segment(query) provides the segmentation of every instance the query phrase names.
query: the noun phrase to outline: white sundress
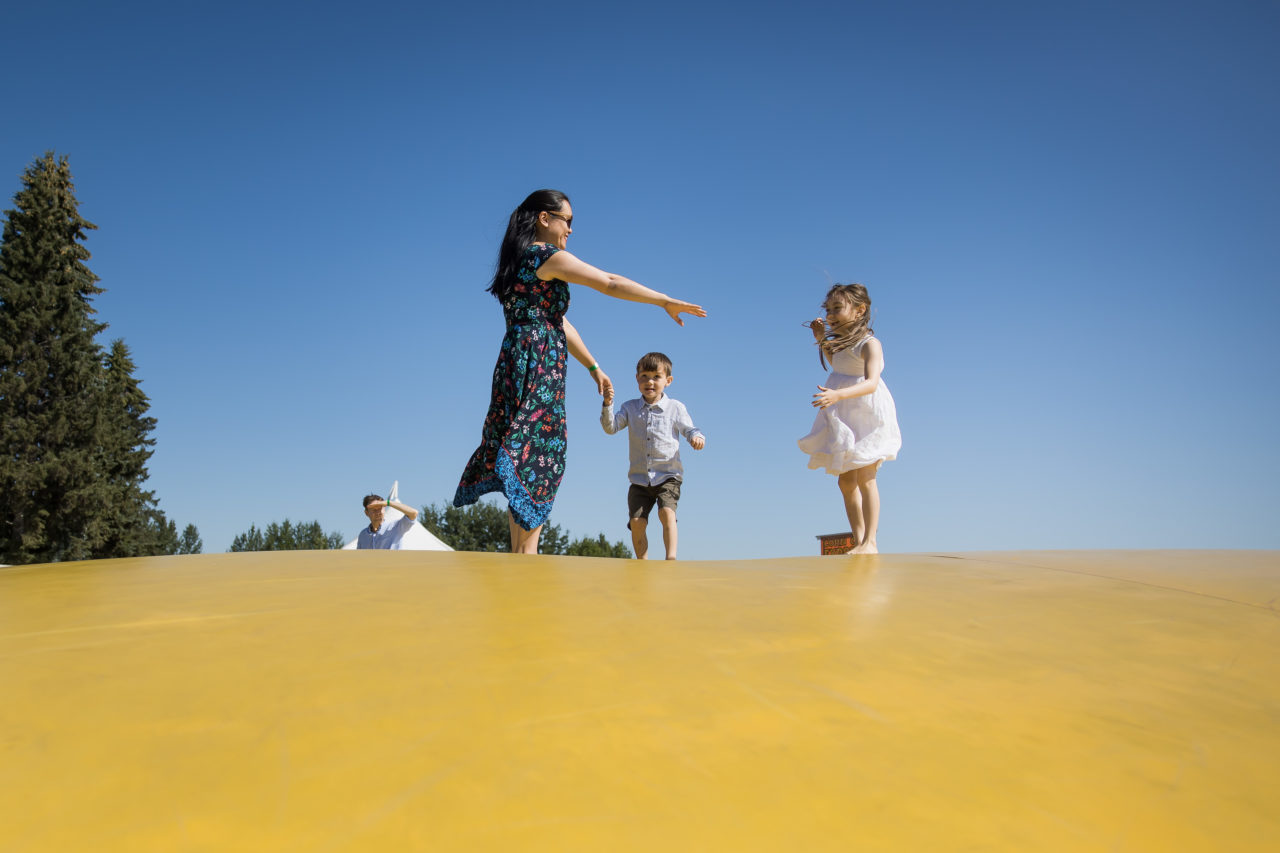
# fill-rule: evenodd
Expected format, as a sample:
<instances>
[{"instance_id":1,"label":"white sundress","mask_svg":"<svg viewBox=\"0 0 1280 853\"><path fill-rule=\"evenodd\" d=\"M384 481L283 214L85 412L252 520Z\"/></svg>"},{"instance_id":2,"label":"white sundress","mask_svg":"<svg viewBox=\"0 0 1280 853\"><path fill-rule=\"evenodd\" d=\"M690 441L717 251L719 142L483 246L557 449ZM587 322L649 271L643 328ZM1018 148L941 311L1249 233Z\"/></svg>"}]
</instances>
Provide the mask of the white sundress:
<instances>
[{"instance_id":1,"label":"white sundress","mask_svg":"<svg viewBox=\"0 0 1280 853\"><path fill-rule=\"evenodd\" d=\"M810 457L808 464L809 469L824 468L828 474L838 475L851 470L895 459L901 445L901 437L893 398L882 377L872 394L842 400L818 412L808 435L798 441L799 448ZM861 354L868 337L830 357L833 372L826 379L825 388L838 389L853 385L865 379L865 362Z\"/></svg>"}]
</instances>

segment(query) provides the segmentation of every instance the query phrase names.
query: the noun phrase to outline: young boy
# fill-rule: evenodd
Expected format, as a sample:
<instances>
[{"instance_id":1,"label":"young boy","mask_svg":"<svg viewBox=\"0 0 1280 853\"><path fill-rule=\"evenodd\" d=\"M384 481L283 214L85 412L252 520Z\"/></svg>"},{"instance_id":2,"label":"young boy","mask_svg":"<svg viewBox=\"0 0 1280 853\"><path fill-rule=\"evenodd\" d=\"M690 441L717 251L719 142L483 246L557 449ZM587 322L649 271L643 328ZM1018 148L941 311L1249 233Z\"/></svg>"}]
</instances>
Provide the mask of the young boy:
<instances>
[{"instance_id":1,"label":"young boy","mask_svg":"<svg viewBox=\"0 0 1280 853\"><path fill-rule=\"evenodd\" d=\"M683 435L694 450L702 450L706 438L694 425L684 405L666 396L663 390L673 382L671 359L661 353L652 352L643 356L637 364L637 383L642 397L625 402L616 416L613 409L613 388L609 388L605 395L601 423L606 433L611 434L629 426L630 464L628 502L631 534L636 559L646 559L648 550L646 531L649 514L655 502L658 506L667 561L677 559L677 533L676 510L683 474L679 453L679 436Z\"/></svg>"}]
</instances>

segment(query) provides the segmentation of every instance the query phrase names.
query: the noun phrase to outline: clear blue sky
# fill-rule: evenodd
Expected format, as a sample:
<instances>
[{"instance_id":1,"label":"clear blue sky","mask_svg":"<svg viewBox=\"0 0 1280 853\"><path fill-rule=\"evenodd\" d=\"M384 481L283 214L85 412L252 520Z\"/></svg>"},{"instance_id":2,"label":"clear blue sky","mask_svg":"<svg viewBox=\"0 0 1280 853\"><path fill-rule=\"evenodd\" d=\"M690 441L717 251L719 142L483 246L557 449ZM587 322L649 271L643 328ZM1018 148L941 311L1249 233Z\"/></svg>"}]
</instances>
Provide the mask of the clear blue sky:
<instances>
[{"instance_id":1,"label":"clear blue sky","mask_svg":"<svg viewBox=\"0 0 1280 853\"><path fill-rule=\"evenodd\" d=\"M0 101L0 188L8 208L22 170L48 148L69 155L84 215L101 227L87 242L103 286L99 314L131 347L158 423L150 481L171 519L198 524L208 551L225 550L238 531L291 517L354 536L363 521L358 498L400 479L403 498L418 505L448 501L480 431L503 319L485 288L508 212L533 188L556 187L571 195L577 219L569 248L587 261L708 307L711 316L678 329L660 311L575 288L570 316L626 396L637 356L655 348L673 357L678 397L709 437L704 452L687 450L680 553L699 559L816 554L815 534L847 529L833 477L807 469L795 442L811 425L810 392L824 377L806 329L830 280L868 285L905 440L901 456L882 470L881 550L902 552L1042 548L1280 548L1280 383L1273 327L1280 312L1280 6L1270 2L878 3L371 3L10 3L0 20L8 84ZM569 380L569 468L551 521L574 533L625 539L626 439L601 432L592 382L577 367Z\"/></svg>"}]
</instances>

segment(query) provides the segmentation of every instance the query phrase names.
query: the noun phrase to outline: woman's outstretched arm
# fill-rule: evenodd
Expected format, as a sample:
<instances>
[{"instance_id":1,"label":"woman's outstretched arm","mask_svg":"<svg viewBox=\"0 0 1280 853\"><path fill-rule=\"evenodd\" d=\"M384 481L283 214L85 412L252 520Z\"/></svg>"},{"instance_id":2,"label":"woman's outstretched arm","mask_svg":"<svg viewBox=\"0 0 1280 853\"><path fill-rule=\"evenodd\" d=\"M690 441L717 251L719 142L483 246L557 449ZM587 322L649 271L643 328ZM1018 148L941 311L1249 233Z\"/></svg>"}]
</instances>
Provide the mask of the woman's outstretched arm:
<instances>
[{"instance_id":1,"label":"woman's outstretched arm","mask_svg":"<svg viewBox=\"0 0 1280 853\"><path fill-rule=\"evenodd\" d=\"M698 317L704 317L708 315L701 306L660 293L625 277L603 271L579 259L567 251L558 251L538 268L537 275L544 280L556 279L584 285L616 298L661 306L678 325L685 325L679 314L688 314Z\"/></svg>"}]
</instances>

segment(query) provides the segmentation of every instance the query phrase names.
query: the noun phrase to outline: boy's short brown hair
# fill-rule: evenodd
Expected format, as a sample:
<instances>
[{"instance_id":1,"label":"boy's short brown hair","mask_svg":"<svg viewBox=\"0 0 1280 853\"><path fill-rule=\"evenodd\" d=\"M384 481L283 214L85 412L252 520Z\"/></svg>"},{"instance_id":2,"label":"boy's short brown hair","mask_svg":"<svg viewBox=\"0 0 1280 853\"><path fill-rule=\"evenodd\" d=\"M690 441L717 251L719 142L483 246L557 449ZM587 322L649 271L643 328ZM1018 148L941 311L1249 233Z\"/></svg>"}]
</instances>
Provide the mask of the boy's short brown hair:
<instances>
[{"instance_id":1,"label":"boy's short brown hair","mask_svg":"<svg viewBox=\"0 0 1280 853\"><path fill-rule=\"evenodd\" d=\"M637 375L643 372L654 372L663 371L669 378L672 374L672 362L666 355L660 352L650 352L642 356L638 362L636 368Z\"/></svg>"}]
</instances>

